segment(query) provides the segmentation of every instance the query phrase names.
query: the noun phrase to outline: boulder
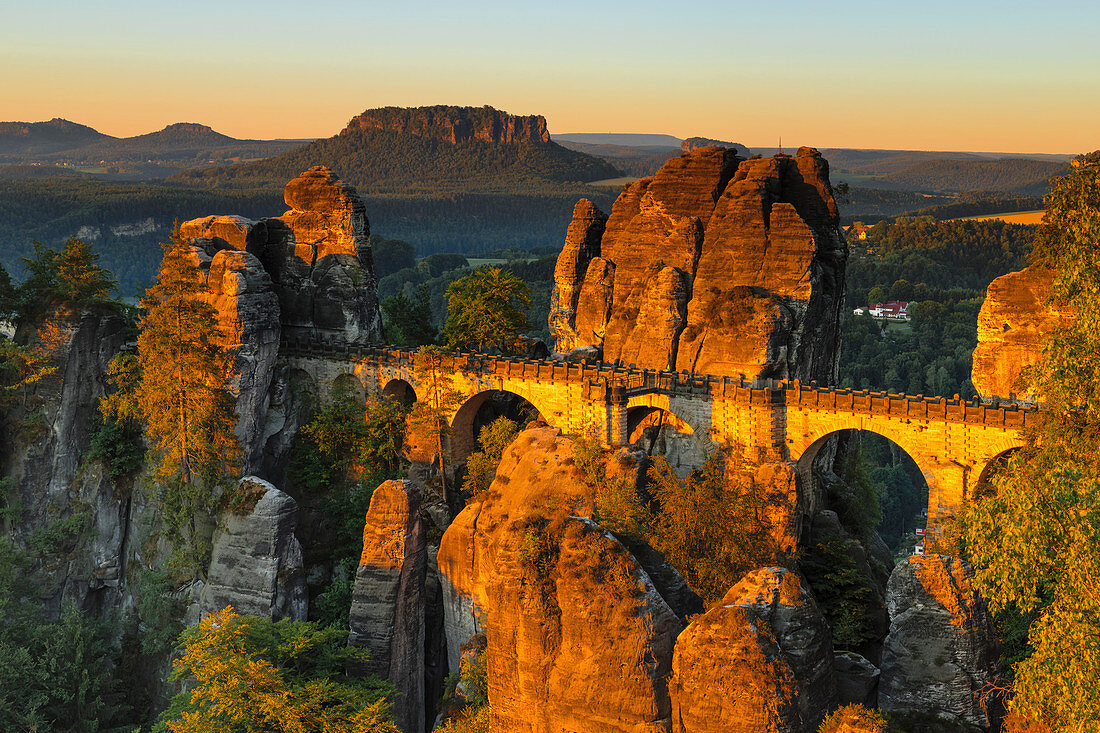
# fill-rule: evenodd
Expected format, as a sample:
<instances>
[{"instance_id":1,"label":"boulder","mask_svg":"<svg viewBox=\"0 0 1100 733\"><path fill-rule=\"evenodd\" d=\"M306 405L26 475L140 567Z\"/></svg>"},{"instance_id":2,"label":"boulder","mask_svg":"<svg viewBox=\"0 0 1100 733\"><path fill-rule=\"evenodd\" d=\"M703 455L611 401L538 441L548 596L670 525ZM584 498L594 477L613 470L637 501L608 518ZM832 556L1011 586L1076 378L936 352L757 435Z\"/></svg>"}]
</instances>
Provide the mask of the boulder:
<instances>
[{"instance_id":1,"label":"boulder","mask_svg":"<svg viewBox=\"0 0 1100 733\"><path fill-rule=\"evenodd\" d=\"M671 719L666 682L675 638L684 626L637 561L616 539L585 517L591 515L593 494L573 462L572 441L553 428L535 427L522 432L504 452L497 474L481 502L467 506L445 532L437 559L445 598L449 659L457 666L462 645L477 631L485 634L492 730L501 732L550 733L568 729L594 733L667 731Z\"/></svg>"},{"instance_id":2,"label":"boulder","mask_svg":"<svg viewBox=\"0 0 1100 733\"><path fill-rule=\"evenodd\" d=\"M992 726L996 713L985 696L986 686L997 679L999 651L992 620L983 601L974 588L972 568L963 560L937 555L912 556L897 565L889 579L886 602L891 621L882 659L879 698L880 707L887 713L914 713L930 715L952 724L974 726L986 730Z\"/></svg>"},{"instance_id":3,"label":"boulder","mask_svg":"<svg viewBox=\"0 0 1100 733\"><path fill-rule=\"evenodd\" d=\"M393 708L395 722L403 733L422 733L425 727L425 586L427 551L425 529L420 513L421 489L410 480L390 480L379 485L373 493L365 521L362 553L356 574L351 607L349 645L368 648L370 655L365 671L377 675L393 684L397 692Z\"/></svg>"},{"instance_id":4,"label":"boulder","mask_svg":"<svg viewBox=\"0 0 1100 733\"><path fill-rule=\"evenodd\" d=\"M741 160L731 148L699 147L668 161L655 176L628 185L617 199L597 245L585 239L586 250L598 251L581 278L578 240L582 231L593 237L591 210L578 205L565 249L559 258L560 292L576 299L572 330L562 326L568 319L560 305L551 320L560 353L582 346L603 346L603 359L650 368L731 376L761 376L832 382L836 372L847 251L829 181L828 164L815 149L801 148L796 155Z\"/></svg>"},{"instance_id":5,"label":"boulder","mask_svg":"<svg viewBox=\"0 0 1100 733\"><path fill-rule=\"evenodd\" d=\"M836 699L830 630L808 590L794 573L778 566L756 569L736 584L717 605L702 616L694 618L677 640L669 687L673 708L673 733L709 733L713 731L734 731L810 733L819 723Z\"/></svg>"},{"instance_id":6,"label":"boulder","mask_svg":"<svg viewBox=\"0 0 1100 733\"><path fill-rule=\"evenodd\" d=\"M1037 362L1047 341L1053 333L1071 323L1076 313L1071 306L1058 307L1048 303L1056 273L1049 269L1034 266L996 278L990 284L978 318L978 343L974 351L971 380L977 392L984 397L1036 397L1027 393L1027 385L1021 382L1020 375L1025 368Z\"/></svg>"},{"instance_id":7,"label":"boulder","mask_svg":"<svg viewBox=\"0 0 1100 733\"><path fill-rule=\"evenodd\" d=\"M879 679L881 674L880 670L864 657L854 652L838 652L834 657L834 668L839 702L843 705L858 704L871 709L877 708Z\"/></svg>"},{"instance_id":8,"label":"boulder","mask_svg":"<svg viewBox=\"0 0 1100 733\"><path fill-rule=\"evenodd\" d=\"M218 517L218 525L213 537L211 561L199 602L203 613L213 613L231 605L239 614L262 616L274 619L305 620L308 610L308 597L303 569L302 548L294 534L298 521L298 512L295 500L271 484L255 476L245 476L238 484L233 508L221 512Z\"/></svg>"}]
</instances>

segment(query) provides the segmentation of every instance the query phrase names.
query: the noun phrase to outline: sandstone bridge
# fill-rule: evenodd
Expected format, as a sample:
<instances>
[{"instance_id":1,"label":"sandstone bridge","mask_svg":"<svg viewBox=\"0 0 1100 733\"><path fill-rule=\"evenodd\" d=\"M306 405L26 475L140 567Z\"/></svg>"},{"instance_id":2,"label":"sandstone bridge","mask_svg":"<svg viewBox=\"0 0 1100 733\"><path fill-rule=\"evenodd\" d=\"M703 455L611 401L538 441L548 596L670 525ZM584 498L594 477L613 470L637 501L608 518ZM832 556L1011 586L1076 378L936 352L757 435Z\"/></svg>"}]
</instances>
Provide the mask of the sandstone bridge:
<instances>
[{"instance_id":1,"label":"sandstone bridge","mask_svg":"<svg viewBox=\"0 0 1100 733\"><path fill-rule=\"evenodd\" d=\"M642 419L660 409L690 433L706 435L716 443L739 443L753 460L793 461L807 478L814 458L830 436L845 430L871 431L887 438L907 452L925 476L929 490L928 518L931 526L951 516L998 458L1023 444L1022 430L1035 419L1035 409L1008 403L858 391L803 385L796 381L753 380L612 366L458 353L445 357L443 366L453 386L465 399L451 415L451 451L461 461L475 449L475 415L491 394L510 392L533 404L545 421L567 433L579 434L594 425L607 446L625 445ZM320 339L286 338L280 352L291 368L297 367L318 378L322 397L339 380L355 376L365 390L414 399L419 390L413 367L414 351L363 346Z\"/></svg>"}]
</instances>

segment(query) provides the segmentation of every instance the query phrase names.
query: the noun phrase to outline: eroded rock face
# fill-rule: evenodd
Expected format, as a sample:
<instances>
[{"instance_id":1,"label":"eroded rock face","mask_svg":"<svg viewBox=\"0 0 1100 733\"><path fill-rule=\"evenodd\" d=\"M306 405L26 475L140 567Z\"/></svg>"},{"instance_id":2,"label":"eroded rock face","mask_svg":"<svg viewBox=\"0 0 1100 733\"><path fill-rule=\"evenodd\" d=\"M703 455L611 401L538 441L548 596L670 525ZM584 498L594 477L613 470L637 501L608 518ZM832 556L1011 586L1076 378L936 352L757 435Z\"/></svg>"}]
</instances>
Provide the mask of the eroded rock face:
<instances>
[{"instance_id":1,"label":"eroded rock face","mask_svg":"<svg viewBox=\"0 0 1100 733\"><path fill-rule=\"evenodd\" d=\"M445 598L449 658L457 665L461 647L475 632L486 633L489 689L494 731L544 733L571 730L599 733L615 731L668 731L670 707L666 685L674 641L683 624L638 563L617 540L587 519L592 507L592 490L582 482L572 459L572 441L551 427L526 429L506 450L485 501L469 505L449 527L442 540L438 560Z\"/></svg>"},{"instance_id":2,"label":"eroded rock face","mask_svg":"<svg viewBox=\"0 0 1100 733\"><path fill-rule=\"evenodd\" d=\"M269 389L275 369L281 331L279 303L271 279L256 256L246 249L250 241L255 249L266 231L266 226L237 217L209 217L181 224L181 233L192 247L192 257L206 286L205 299L216 309L217 327L230 360L226 385L236 399L237 424L234 431L244 452L246 473L259 469L263 441L264 419L269 400Z\"/></svg>"},{"instance_id":3,"label":"eroded rock face","mask_svg":"<svg viewBox=\"0 0 1100 733\"><path fill-rule=\"evenodd\" d=\"M34 560L29 572L46 615L56 614L66 604L105 611L119 609L125 602L125 582L132 522L144 514L142 501L113 479L103 465L85 460L91 439L87 427L98 411L98 403L106 389L108 364L128 340L125 320L110 311L58 315L33 328L24 324L15 340L43 356L57 370L19 392L10 405L0 447L1 478L13 482L5 506L22 506L6 522L8 535L16 546ZM59 520L82 518L84 528L73 543L42 543L36 548L30 543L35 534L55 526Z\"/></svg>"},{"instance_id":4,"label":"eroded rock face","mask_svg":"<svg viewBox=\"0 0 1100 733\"><path fill-rule=\"evenodd\" d=\"M809 592L796 574L783 568L773 567L755 570L738 582L714 608L691 622L677 641L669 688L673 703L673 733L709 733L713 731L812 732L835 701L836 689L833 676L831 632Z\"/></svg>"},{"instance_id":5,"label":"eroded rock face","mask_svg":"<svg viewBox=\"0 0 1100 733\"><path fill-rule=\"evenodd\" d=\"M972 381L977 392L984 397L997 396L1007 398L1014 394L1021 398L1029 397L1026 385L1019 380L1021 372L1038 360L1047 341L1053 333L1069 324L1075 315L1072 309L1047 305L1056 273L1051 270L1032 266L997 278L990 284L978 318L978 344L973 353Z\"/></svg>"},{"instance_id":6,"label":"eroded rock face","mask_svg":"<svg viewBox=\"0 0 1100 733\"><path fill-rule=\"evenodd\" d=\"M257 476L245 476L239 483L255 500L254 506L246 508L245 513L223 512L219 515L207 580L201 594L200 607L205 614L231 606L240 614L263 616L275 619L305 620L308 612L308 597L303 570L302 548L294 534L298 521L297 505L293 498Z\"/></svg>"},{"instance_id":7,"label":"eroded rock face","mask_svg":"<svg viewBox=\"0 0 1100 733\"><path fill-rule=\"evenodd\" d=\"M987 683L993 682L998 670L998 647L991 619L984 603L973 587L973 571L963 560L938 555L911 556L897 565L889 579L886 602L891 619L890 632L886 639L881 668L879 703L884 712L932 714L950 723L968 724L987 730L996 711L990 709L992 702L981 694Z\"/></svg>"},{"instance_id":8,"label":"eroded rock face","mask_svg":"<svg viewBox=\"0 0 1100 733\"><path fill-rule=\"evenodd\" d=\"M290 209L280 217L254 221L235 216L210 216L182 223L181 236L213 257L217 251L229 250L247 253L233 256L247 261L241 266L253 270L252 258L258 260L259 270L269 276L278 307L265 306L280 321L284 331L320 333L363 344L381 336L381 323L365 208L355 189L335 176L327 167L315 166L288 183L283 196Z\"/></svg>"},{"instance_id":9,"label":"eroded rock face","mask_svg":"<svg viewBox=\"0 0 1100 733\"><path fill-rule=\"evenodd\" d=\"M425 579L427 551L424 526L420 514L421 489L410 480L390 480L379 485L372 495L363 533L363 549L356 575L350 617L349 645L365 647L371 651L366 670L391 682L399 693L394 703L394 720L404 733L419 733L424 730L424 706Z\"/></svg>"},{"instance_id":10,"label":"eroded rock face","mask_svg":"<svg viewBox=\"0 0 1100 733\"><path fill-rule=\"evenodd\" d=\"M376 129L457 143L474 139L497 143L531 142L550 143L546 120L542 115L517 116L488 107L463 107L438 105L418 108L388 107L368 110L352 119L341 135L356 130Z\"/></svg>"},{"instance_id":11,"label":"eroded rock face","mask_svg":"<svg viewBox=\"0 0 1100 733\"><path fill-rule=\"evenodd\" d=\"M381 322L369 240L369 228L363 204L355 190L323 166L315 166L287 184L283 198L291 209L277 219L268 220L268 240L261 259L276 284L284 327L333 334L347 341L364 343L380 336Z\"/></svg>"},{"instance_id":12,"label":"eroded rock face","mask_svg":"<svg viewBox=\"0 0 1100 733\"><path fill-rule=\"evenodd\" d=\"M815 149L801 148L797 155L743 160L731 149L702 146L669 161L655 176L628 185L616 201L597 248L586 238L584 251L591 254L582 275L578 233L590 232L591 209L579 206L556 275L556 291L576 298L574 315L560 307L551 318L559 353L583 346L603 346L603 361L620 361L646 368L683 370L733 376L765 376L831 382L835 375L846 249L828 176L828 164Z\"/></svg>"},{"instance_id":13,"label":"eroded rock face","mask_svg":"<svg viewBox=\"0 0 1100 733\"><path fill-rule=\"evenodd\" d=\"M554 275L555 287L551 294L551 304L549 320L551 332L557 341L559 351L570 351L578 346L575 325L577 302L580 292L578 285L582 284L591 261L599 252L599 245L608 217L586 198L576 203L563 250L557 261Z\"/></svg>"}]
</instances>

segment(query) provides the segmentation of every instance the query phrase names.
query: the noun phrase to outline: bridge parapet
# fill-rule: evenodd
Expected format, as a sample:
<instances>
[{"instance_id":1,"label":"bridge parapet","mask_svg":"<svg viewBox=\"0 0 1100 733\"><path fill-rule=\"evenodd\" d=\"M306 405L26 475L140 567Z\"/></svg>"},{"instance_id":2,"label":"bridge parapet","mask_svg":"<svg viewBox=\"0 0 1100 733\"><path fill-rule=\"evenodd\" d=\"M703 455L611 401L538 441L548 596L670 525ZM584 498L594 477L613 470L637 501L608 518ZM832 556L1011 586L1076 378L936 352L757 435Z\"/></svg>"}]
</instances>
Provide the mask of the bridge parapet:
<instances>
[{"instance_id":1,"label":"bridge parapet","mask_svg":"<svg viewBox=\"0 0 1100 733\"><path fill-rule=\"evenodd\" d=\"M668 372L602 363L572 362L457 352L444 357L443 368L472 376L564 384L569 383L582 385L584 399L623 405L632 397L653 393L691 399L719 399L750 405L785 405L789 408L835 411L999 427L1021 430L1034 424L1037 407L996 399L987 402L934 396L911 395L806 385L798 381L763 378L745 379L684 372ZM298 334L284 337L281 347L286 355L343 360L355 360L412 369L416 351L390 346L354 344L315 334L308 336Z\"/></svg>"}]
</instances>

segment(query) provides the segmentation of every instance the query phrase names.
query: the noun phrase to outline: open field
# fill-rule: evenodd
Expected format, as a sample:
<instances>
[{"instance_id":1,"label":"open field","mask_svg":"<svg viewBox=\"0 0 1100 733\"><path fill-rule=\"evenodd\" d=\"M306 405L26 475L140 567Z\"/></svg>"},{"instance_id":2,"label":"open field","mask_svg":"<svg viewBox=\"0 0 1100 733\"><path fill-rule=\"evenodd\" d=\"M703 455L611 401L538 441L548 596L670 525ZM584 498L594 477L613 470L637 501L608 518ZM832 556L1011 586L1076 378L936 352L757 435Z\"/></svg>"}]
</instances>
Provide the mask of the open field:
<instances>
[{"instance_id":1,"label":"open field","mask_svg":"<svg viewBox=\"0 0 1100 733\"><path fill-rule=\"evenodd\" d=\"M1023 211L965 217L956 220L970 220L977 221L998 219L1013 224L1036 224L1040 223L1043 214L1043 210L1033 210L1029 211Z\"/></svg>"},{"instance_id":2,"label":"open field","mask_svg":"<svg viewBox=\"0 0 1100 733\"><path fill-rule=\"evenodd\" d=\"M635 176L624 176L616 178L606 179L589 182L588 185L606 187L621 187L639 180L639 178Z\"/></svg>"}]
</instances>

